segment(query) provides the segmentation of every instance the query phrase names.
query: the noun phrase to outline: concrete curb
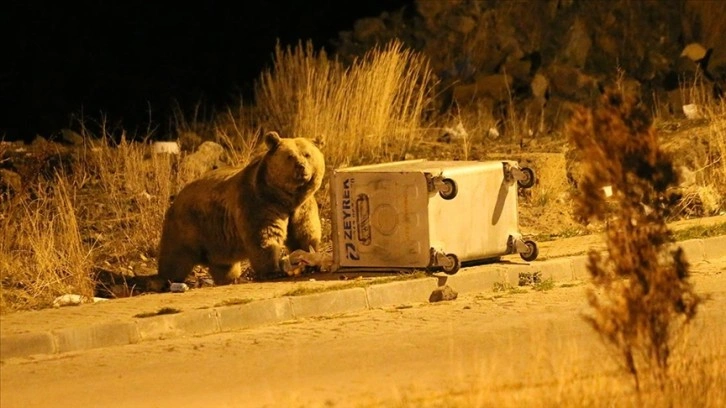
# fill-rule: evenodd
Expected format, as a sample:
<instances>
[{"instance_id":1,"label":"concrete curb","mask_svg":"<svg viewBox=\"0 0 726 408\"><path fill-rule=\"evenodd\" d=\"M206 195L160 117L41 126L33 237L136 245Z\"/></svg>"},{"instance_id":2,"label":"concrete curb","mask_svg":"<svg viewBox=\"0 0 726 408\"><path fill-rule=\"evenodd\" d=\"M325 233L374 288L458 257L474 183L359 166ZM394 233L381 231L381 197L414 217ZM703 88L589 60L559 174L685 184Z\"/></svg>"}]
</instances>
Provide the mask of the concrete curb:
<instances>
[{"instance_id":1,"label":"concrete curb","mask_svg":"<svg viewBox=\"0 0 726 408\"><path fill-rule=\"evenodd\" d=\"M460 293L471 293L491 291L495 283L506 283L517 287L520 274L539 272L543 278L558 281L582 280L587 278L587 256L583 255L548 260L527 264L511 263L500 263L463 269L454 275L436 276L419 279L392 282L361 287L342 289L307 295L266 299L243 304L196 310L124 321L108 322L81 327L71 327L45 332L17 334L0 337L0 359L24 357L41 354L56 354L105 347L116 346L189 335L202 335L230 331L314 316L355 312L370 309L415 303L426 303L433 291L440 286L449 285ZM689 240L676 243L684 250L686 258L693 263L726 257L726 235L710 238Z\"/></svg>"}]
</instances>

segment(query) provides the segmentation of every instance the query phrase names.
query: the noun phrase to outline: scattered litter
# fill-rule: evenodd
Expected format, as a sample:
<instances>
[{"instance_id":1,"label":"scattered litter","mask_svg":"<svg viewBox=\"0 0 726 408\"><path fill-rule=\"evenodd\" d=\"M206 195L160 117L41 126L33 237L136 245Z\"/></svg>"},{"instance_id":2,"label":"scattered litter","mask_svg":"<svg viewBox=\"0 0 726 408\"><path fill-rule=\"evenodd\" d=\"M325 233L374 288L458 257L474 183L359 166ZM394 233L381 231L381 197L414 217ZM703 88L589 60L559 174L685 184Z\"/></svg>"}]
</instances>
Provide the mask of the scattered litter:
<instances>
[{"instance_id":1,"label":"scattered litter","mask_svg":"<svg viewBox=\"0 0 726 408\"><path fill-rule=\"evenodd\" d=\"M181 293L185 292L190 289L186 283L181 283L175 282L170 285L170 291L174 293Z\"/></svg>"},{"instance_id":2,"label":"scattered litter","mask_svg":"<svg viewBox=\"0 0 726 408\"><path fill-rule=\"evenodd\" d=\"M609 185L607 186L602 187L605 197L611 197L613 193L612 186Z\"/></svg>"},{"instance_id":3,"label":"scattered litter","mask_svg":"<svg viewBox=\"0 0 726 408\"><path fill-rule=\"evenodd\" d=\"M305 271L306 267L319 267L322 271L329 270L331 267L333 262L331 254L317 252L311 247L309 251L300 250L296 250L287 255L282 258L282 270L289 276L299 276Z\"/></svg>"},{"instance_id":4,"label":"scattered litter","mask_svg":"<svg viewBox=\"0 0 726 408\"><path fill-rule=\"evenodd\" d=\"M179 146L177 142L163 142L159 141L153 143L152 148L154 154L165 154L163 153L172 154L179 154L180 150Z\"/></svg>"},{"instance_id":5,"label":"scattered litter","mask_svg":"<svg viewBox=\"0 0 726 408\"><path fill-rule=\"evenodd\" d=\"M89 297L75 294L66 294L58 297L54 299L53 303L53 307L57 308L67 306L77 306L83 303L95 303L109 300L105 298L96 297L90 298Z\"/></svg>"},{"instance_id":6,"label":"scattered litter","mask_svg":"<svg viewBox=\"0 0 726 408\"><path fill-rule=\"evenodd\" d=\"M452 128L450 127L443 127L444 133L436 140L439 142L444 142L448 143L455 142L461 142L466 141L469 137L468 133L461 122L460 122Z\"/></svg>"},{"instance_id":7,"label":"scattered litter","mask_svg":"<svg viewBox=\"0 0 726 408\"><path fill-rule=\"evenodd\" d=\"M691 119L699 119L702 117L700 112L699 109L698 105L694 104L688 104L682 106L684 114L685 114L686 118Z\"/></svg>"}]
</instances>

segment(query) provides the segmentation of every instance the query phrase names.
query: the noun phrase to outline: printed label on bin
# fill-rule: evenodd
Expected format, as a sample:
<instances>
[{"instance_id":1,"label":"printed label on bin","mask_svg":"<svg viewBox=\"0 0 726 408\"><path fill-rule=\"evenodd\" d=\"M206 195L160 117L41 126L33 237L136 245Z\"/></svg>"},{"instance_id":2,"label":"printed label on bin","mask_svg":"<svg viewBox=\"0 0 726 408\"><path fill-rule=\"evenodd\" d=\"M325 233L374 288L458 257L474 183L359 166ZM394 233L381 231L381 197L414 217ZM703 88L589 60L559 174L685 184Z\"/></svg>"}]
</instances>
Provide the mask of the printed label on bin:
<instances>
[{"instance_id":1,"label":"printed label on bin","mask_svg":"<svg viewBox=\"0 0 726 408\"><path fill-rule=\"evenodd\" d=\"M369 199L366 194L359 194L356 201L356 218L358 230L357 233L358 240L362 245L369 246L371 242L370 207Z\"/></svg>"},{"instance_id":2,"label":"printed label on bin","mask_svg":"<svg viewBox=\"0 0 726 408\"><path fill-rule=\"evenodd\" d=\"M343 188L341 206L345 258L354 261L360 260L360 256L356 247L353 237L353 233L356 228L356 216L354 207L351 202L351 192L354 182L354 178L347 178L342 182Z\"/></svg>"}]
</instances>

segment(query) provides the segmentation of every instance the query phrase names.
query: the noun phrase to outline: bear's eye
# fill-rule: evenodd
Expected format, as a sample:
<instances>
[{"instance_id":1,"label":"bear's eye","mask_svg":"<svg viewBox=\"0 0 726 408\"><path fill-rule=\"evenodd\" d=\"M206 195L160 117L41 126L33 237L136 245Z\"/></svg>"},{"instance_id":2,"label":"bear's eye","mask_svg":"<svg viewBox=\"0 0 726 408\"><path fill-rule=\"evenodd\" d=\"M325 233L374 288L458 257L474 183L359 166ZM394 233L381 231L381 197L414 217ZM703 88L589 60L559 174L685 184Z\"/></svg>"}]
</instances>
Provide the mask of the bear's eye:
<instances>
[{"instance_id":1,"label":"bear's eye","mask_svg":"<svg viewBox=\"0 0 726 408\"><path fill-rule=\"evenodd\" d=\"M311 154L307 152L306 152L302 155L307 159L311 158Z\"/></svg>"}]
</instances>

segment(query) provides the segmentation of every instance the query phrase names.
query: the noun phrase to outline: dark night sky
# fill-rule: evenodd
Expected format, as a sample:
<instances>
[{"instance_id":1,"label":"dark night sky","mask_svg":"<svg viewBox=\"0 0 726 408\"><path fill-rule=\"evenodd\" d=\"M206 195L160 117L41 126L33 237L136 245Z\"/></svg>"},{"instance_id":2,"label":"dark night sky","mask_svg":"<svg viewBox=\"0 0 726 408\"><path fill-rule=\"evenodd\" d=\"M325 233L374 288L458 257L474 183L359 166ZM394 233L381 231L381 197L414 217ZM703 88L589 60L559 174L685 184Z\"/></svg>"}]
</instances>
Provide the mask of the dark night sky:
<instances>
[{"instance_id":1,"label":"dark night sky","mask_svg":"<svg viewBox=\"0 0 726 408\"><path fill-rule=\"evenodd\" d=\"M324 46L342 30L351 30L356 18L379 15L383 10L396 10L412 0L240 0L235 2L207 1L186 5L181 1L171 3L154 1L122 0L76 2L52 1L42 2L24 1L4 2L0 16L0 132L7 139L30 139L37 134L48 136L71 124L70 116L82 111L86 117L97 120L103 111L114 124L121 120L125 129L144 128L151 108L152 119L164 125L175 100L187 111L200 102L207 107L223 107L238 101L241 94L249 103L252 82L270 61L277 38L284 44L295 44L300 39L312 39L315 46Z\"/></svg>"}]
</instances>

